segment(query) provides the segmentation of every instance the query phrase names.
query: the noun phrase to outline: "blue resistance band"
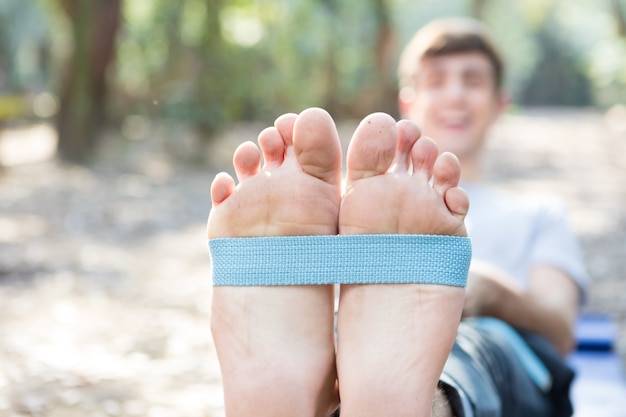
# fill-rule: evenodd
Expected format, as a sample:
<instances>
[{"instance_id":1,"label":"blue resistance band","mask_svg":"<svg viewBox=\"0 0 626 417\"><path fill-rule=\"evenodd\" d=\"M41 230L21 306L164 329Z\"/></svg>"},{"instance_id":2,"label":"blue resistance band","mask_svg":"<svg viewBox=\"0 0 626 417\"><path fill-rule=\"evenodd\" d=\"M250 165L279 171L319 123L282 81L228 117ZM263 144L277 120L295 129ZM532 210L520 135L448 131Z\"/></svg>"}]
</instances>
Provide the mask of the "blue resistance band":
<instances>
[{"instance_id":1,"label":"blue resistance band","mask_svg":"<svg viewBox=\"0 0 626 417\"><path fill-rule=\"evenodd\" d=\"M339 284L380 284L387 283L402 284L419 283L465 287L471 256L471 243L469 238L464 237L433 235L335 235L331 236L309 236L222 238L208 240L212 262L213 282L214 286L273 286Z\"/></svg>"}]
</instances>

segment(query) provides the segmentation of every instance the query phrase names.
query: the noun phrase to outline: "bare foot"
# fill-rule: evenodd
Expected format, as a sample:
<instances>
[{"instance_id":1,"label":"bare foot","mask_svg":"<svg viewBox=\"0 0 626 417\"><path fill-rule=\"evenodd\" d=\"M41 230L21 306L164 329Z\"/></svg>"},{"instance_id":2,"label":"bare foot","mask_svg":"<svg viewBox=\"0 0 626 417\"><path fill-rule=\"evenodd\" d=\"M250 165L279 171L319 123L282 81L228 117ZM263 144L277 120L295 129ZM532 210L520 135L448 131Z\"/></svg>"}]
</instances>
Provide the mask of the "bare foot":
<instances>
[{"instance_id":1,"label":"bare foot","mask_svg":"<svg viewBox=\"0 0 626 417\"><path fill-rule=\"evenodd\" d=\"M464 290L458 287L418 284L387 284L383 285L341 285L338 324L338 344L337 365L343 417L392 415L426 417L430 415L437 382L454 341L463 306ZM458 161L454 155L447 153L438 156L438 147L430 138L421 138L418 127L407 121L396 122L389 116L378 112L363 120L354 135L347 156L348 176L340 213L339 234L436 234L465 236L464 218L469 206L467 196L458 186L460 171Z\"/></svg>"},{"instance_id":2,"label":"bare foot","mask_svg":"<svg viewBox=\"0 0 626 417\"><path fill-rule=\"evenodd\" d=\"M226 413L229 417L246 416L327 416L337 405L335 356L333 326L333 286L321 286L259 287L214 287L212 307L211 327L222 372ZM280 117L274 126L263 131L257 138L266 163L261 170L261 156L257 147L251 142L244 143L235 151L234 166L240 182L238 186L228 174L218 174L211 187L213 207L209 216L208 239L238 237L336 234L340 200L341 166L341 151L335 126L330 116L322 109L309 109L298 115L291 114Z\"/></svg>"}]
</instances>

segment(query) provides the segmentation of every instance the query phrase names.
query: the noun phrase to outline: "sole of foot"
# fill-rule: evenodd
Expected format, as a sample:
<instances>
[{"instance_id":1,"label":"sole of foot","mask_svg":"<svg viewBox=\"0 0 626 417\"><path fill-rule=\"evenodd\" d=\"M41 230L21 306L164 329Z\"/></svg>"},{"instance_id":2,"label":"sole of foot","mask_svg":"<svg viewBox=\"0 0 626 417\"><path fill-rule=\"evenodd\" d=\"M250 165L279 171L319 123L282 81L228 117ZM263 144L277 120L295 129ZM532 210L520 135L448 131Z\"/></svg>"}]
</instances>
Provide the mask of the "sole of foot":
<instances>
[{"instance_id":1,"label":"sole of foot","mask_svg":"<svg viewBox=\"0 0 626 417\"><path fill-rule=\"evenodd\" d=\"M211 327L221 369L224 390L226 414L230 417L247 416L327 416L337 405L334 329L334 291L331 285L318 286L259 287L214 287L212 304ZM335 125L329 114L320 109L308 109L298 115L288 114L277 119L274 126L264 130L258 137L259 147L251 142L242 143L235 153L233 163L239 184L225 172L217 175L211 187L212 207L208 223L208 239L272 236L317 235L336 234L341 194L341 150Z\"/></svg>"},{"instance_id":2,"label":"sole of foot","mask_svg":"<svg viewBox=\"0 0 626 417\"><path fill-rule=\"evenodd\" d=\"M337 366L343 417L384 415L430 417L433 399L440 374L454 341L463 308L464 292L462 288L437 285L409 284L379 284L375 285L341 285L339 306ZM351 140L347 156L347 181L339 218L339 234L433 234L466 236L464 221L469 205L466 194L458 186L460 175L459 163L454 155L447 153L439 155L436 142L422 136L417 126L407 121L397 122L386 114L373 114L362 121Z\"/></svg>"}]
</instances>

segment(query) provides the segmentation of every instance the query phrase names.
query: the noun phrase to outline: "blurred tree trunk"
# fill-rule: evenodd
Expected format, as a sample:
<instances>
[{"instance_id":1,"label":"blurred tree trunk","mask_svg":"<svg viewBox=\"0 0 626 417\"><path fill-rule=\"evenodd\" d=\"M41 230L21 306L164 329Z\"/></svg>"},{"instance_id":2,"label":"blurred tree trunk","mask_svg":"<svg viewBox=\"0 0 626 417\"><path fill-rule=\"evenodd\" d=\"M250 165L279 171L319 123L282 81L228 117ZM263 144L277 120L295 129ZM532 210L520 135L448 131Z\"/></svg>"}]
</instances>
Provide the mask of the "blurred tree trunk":
<instances>
[{"instance_id":1,"label":"blurred tree trunk","mask_svg":"<svg viewBox=\"0 0 626 417\"><path fill-rule=\"evenodd\" d=\"M397 88L395 76L392 71L395 67L394 54L396 43L396 34L392 22L390 8L387 0L371 0L370 4L373 12L374 30L374 44L369 58L373 69L370 81L360 89L356 98L351 105L350 116L359 118L366 114L379 111L385 112L397 117Z\"/></svg>"},{"instance_id":2,"label":"blurred tree trunk","mask_svg":"<svg viewBox=\"0 0 626 417\"><path fill-rule=\"evenodd\" d=\"M524 86L520 99L520 104L528 106L577 106L584 107L593 105L593 85L584 69L584 65L557 36L552 28L548 26L543 26L537 36L537 43L541 47L537 66L531 74Z\"/></svg>"},{"instance_id":3,"label":"blurred tree trunk","mask_svg":"<svg viewBox=\"0 0 626 417\"><path fill-rule=\"evenodd\" d=\"M220 13L224 6L224 0L206 0L207 19L200 49L201 63L197 81L198 87L195 91L195 107L202 109L202 115L197 122L203 137L210 138L221 122L226 119L225 112L229 111L225 103L228 99L229 93L229 84L233 77L230 67L227 63L229 59L222 35L222 28L220 18Z\"/></svg>"},{"instance_id":4,"label":"blurred tree trunk","mask_svg":"<svg viewBox=\"0 0 626 417\"><path fill-rule=\"evenodd\" d=\"M327 39L325 63L325 86L326 88L324 100L324 108L331 114L336 114L339 110L339 99L338 95L339 87L339 77L337 65L337 58L339 51L338 37L334 28L339 24L337 16L338 10L338 5L336 0L324 0L320 3L325 7L329 20L329 31L330 35Z\"/></svg>"},{"instance_id":5,"label":"blurred tree trunk","mask_svg":"<svg viewBox=\"0 0 626 417\"><path fill-rule=\"evenodd\" d=\"M484 20L485 15L485 11L487 3L487 0L472 0L471 5L472 12L472 16L480 20Z\"/></svg>"},{"instance_id":6,"label":"blurred tree trunk","mask_svg":"<svg viewBox=\"0 0 626 417\"><path fill-rule=\"evenodd\" d=\"M620 0L610 0L612 9L616 22L617 29L617 33L622 37L626 37L626 15L623 7Z\"/></svg>"},{"instance_id":7,"label":"blurred tree trunk","mask_svg":"<svg viewBox=\"0 0 626 417\"><path fill-rule=\"evenodd\" d=\"M375 83L379 86L378 97L378 111L384 111L392 114L396 114L397 102L397 89L394 77L392 73L395 64L393 55L395 43L395 35L389 7L385 0L374 0L374 6L377 32L375 56L375 71L377 82Z\"/></svg>"},{"instance_id":8,"label":"blurred tree trunk","mask_svg":"<svg viewBox=\"0 0 626 417\"><path fill-rule=\"evenodd\" d=\"M106 101L108 89L106 73L110 65L114 60L116 35L121 21L121 0L59 0L62 7L71 25L74 47L64 69L60 95L60 108L56 122L59 139L59 155L65 160L76 162L84 162L91 156L106 119Z\"/></svg>"}]
</instances>

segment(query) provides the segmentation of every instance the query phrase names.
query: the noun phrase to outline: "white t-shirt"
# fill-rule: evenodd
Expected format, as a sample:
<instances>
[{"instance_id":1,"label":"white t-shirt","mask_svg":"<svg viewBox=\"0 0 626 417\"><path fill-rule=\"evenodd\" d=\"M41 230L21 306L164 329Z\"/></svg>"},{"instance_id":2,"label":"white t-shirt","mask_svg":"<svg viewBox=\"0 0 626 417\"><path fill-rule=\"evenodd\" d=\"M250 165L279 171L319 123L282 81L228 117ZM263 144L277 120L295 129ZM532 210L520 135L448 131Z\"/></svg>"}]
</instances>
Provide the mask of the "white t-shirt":
<instances>
[{"instance_id":1,"label":"white t-shirt","mask_svg":"<svg viewBox=\"0 0 626 417\"><path fill-rule=\"evenodd\" d=\"M557 201L543 196L516 196L481 185L465 183L460 185L470 197L470 208L466 221L468 233L472 241L473 260L486 262L510 274L525 288L528 286L530 269L537 265L548 265L559 269L571 276L581 289L582 301L586 298L589 279L579 242L568 224L563 206Z\"/></svg>"}]
</instances>

